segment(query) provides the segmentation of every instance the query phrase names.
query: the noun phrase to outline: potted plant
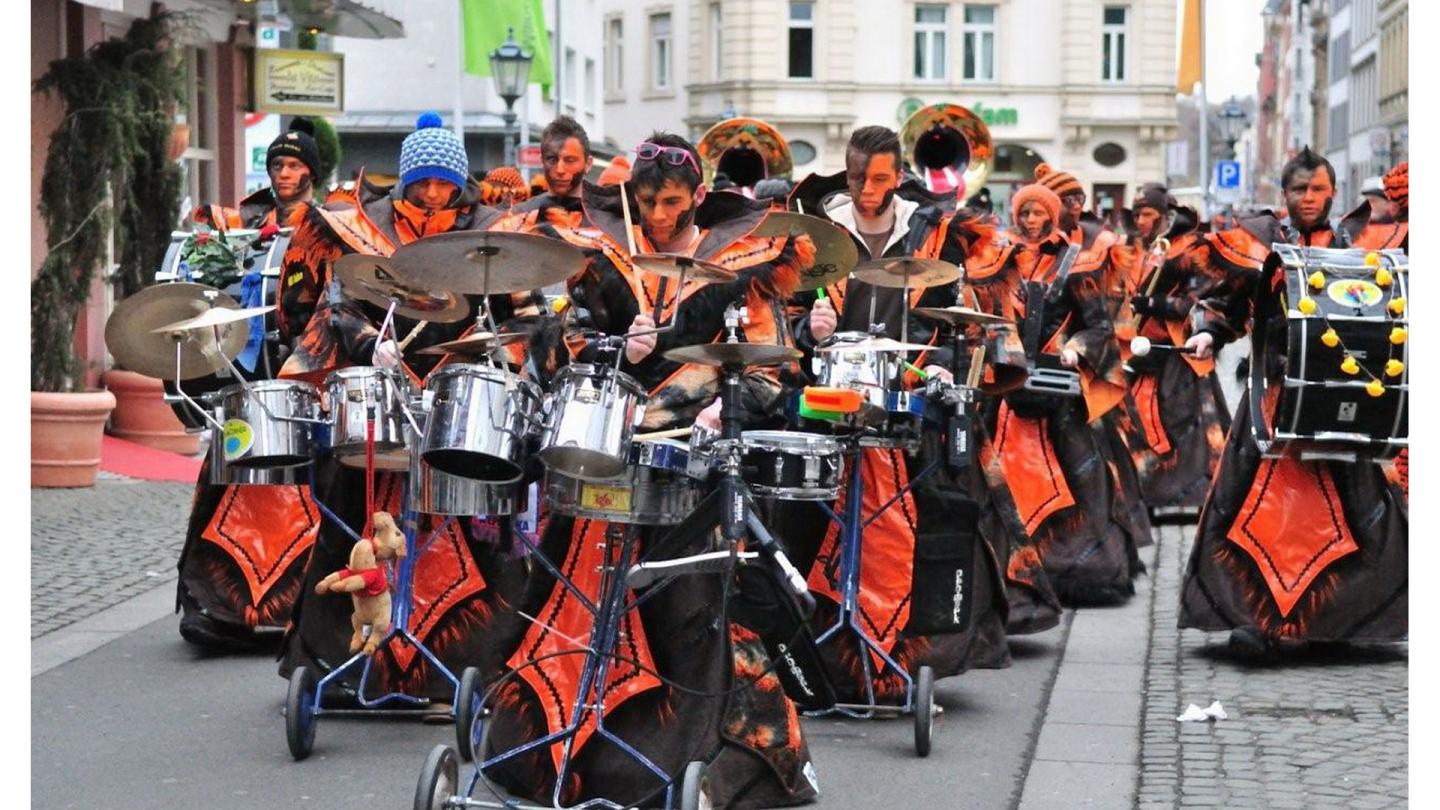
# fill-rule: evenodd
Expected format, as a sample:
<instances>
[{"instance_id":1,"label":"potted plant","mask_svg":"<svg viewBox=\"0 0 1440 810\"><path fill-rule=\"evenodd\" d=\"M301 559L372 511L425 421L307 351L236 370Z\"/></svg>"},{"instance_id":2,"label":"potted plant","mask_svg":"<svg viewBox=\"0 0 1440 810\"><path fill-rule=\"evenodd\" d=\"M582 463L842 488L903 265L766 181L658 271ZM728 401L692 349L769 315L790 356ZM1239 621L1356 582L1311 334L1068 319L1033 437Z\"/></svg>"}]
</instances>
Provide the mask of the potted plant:
<instances>
[{"instance_id":1,"label":"potted plant","mask_svg":"<svg viewBox=\"0 0 1440 810\"><path fill-rule=\"evenodd\" d=\"M119 298L148 284L166 247L179 199L179 172L168 156L175 107L182 99L184 75L168 40L177 15L165 13L135 22L124 36L99 42L83 54L54 61L34 86L34 92L55 94L66 110L50 139L37 207L46 227L47 253L32 286L31 317L32 486L91 486L99 466L101 431L116 400L109 391L84 391L83 369L74 349L74 327L91 291L95 274L107 266L112 237L118 271L111 280Z\"/></svg>"}]
</instances>

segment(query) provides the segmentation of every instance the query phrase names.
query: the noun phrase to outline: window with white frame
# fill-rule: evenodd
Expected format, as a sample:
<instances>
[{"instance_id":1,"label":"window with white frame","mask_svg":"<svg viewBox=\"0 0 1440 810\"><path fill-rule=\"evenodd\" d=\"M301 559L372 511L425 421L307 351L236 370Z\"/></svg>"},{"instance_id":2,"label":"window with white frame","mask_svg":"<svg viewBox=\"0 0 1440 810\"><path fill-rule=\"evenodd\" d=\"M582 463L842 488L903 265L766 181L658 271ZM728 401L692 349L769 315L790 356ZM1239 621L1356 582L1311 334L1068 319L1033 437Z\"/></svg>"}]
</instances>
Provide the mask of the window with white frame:
<instances>
[{"instance_id":1,"label":"window with white frame","mask_svg":"<svg viewBox=\"0 0 1440 810\"><path fill-rule=\"evenodd\" d=\"M709 26L710 38L709 42L710 58L710 78L714 81L720 81L723 76L723 39L721 5L718 1L709 4Z\"/></svg>"},{"instance_id":2,"label":"window with white frame","mask_svg":"<svg viewBox=\"0 0 1440 810\"><path fill-rule=\"evenodd\" d=\"M566 113L573 117L577 109L581 91L577 82L577 74L576 69L577 57L575 49L566 47L564 53L564 74L563 96Z\"/></svg>"},{"instance_id":3,"label":"window with white frame","mask_svg":"<svg viewBox=\"0 0 1440 810\"><path fill-rule=\"evenodd\" d=\"M185 68L188 74L186 102L177 114L177 122L189 126L189 142L181 157L184 189L191 203L183 210L188 211L202 204L220 203L218 187L218 153L216 140L216 100L214 96L215 77L211 51L202 47L188 47L185 54Z\"/></svg>"},{"instance_id":4,"label":"window with white frame","mask_svg":"<svg viewBox=\"0 0 1440 810\"><path fill-rule=\"evenodd\" d=\"M815 2L791 1L788 5L788 66L787 75L791 78L814 78Z\"/></svg>"},{"instance_id":5,"label":"window with white frame","mask_svg":"<svg viewBox=\"0 0 1440 810\"><path fill-rule=\"evenodd\" d=\"M1126 32L1128 13L1128 8L1124 6L1106 6L1103 10L1102 45L1102 81L1111 82L1124 82L1126 74Z\"/></svg>"},{"instance_id":6,"label":"window with white frame","mask_svg":"<svg viewBox=\"0 0 1440 810\"><path fill-rule=\"evenodd\" d=\"M651 90L667 90L671 88L672 79L671 68L672 48L671 15L667 13L651 15L650 21L651 51L650 55L651 67Z\"/></svg>"},{"instance_id":7,"label":"window with white frame","mask_svg":"<svg viewBox=\"0 0 1440 810\"><path fill-rule=\"evenodd\" d=\"M914 29L914 78L922 80L944 80L947 75L946 52L947 42L948 6L936 4L920 4L915 6Z\"/></svg>"},{"instance_id":8,"label":"window with white frame","mask_svg":"<svg viewBox=\"0 0 1440 810\"><path fill-rule=\"evenodd\" d=\"M616 17L608 20L606 30L606 88L608 93L618 93L623 91L624 85L624 73L623 18Z\"/></svg>"},{"instance_id":9,"label":"window with white frame","mask_svg":"<svg viewBox=\"0 0 1440 810\"><path fill-rule=\"evenodd\" d=\"M595 68L595 62L593 58L587 57L584 61L584 108L587 113L593 114L596 109Z\"/></svg>"},{"instance_id":10,"label":"window with white frame","mask_svg":"<svg viewBox=\"0 0 1440 810\"><path fill-rule=\"evenodd\" d=\"M964 9L963 34L963 78L972 81L995 81L996 6L992 5L967 4Z\"/></svg>"}]
</instances>

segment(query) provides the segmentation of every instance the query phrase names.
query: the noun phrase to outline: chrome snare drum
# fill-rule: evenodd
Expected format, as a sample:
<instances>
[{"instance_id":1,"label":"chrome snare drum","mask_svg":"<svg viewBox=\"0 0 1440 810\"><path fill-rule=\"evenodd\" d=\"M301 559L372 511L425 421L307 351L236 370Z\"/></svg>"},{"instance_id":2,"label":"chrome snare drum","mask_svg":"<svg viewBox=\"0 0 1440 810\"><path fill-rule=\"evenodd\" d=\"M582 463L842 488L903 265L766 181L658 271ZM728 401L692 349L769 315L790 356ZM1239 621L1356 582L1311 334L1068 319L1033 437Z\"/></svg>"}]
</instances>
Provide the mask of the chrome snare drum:
<instances>
[{"instance_id":1,"label":"chrome snare drum","mask_svg":"<svg viewBox=\"0 0 1440 810\"><path fill-rule=\"evenodd\" d=\"M539 454L546 466L569 477L590 480L609 479L624 473L630 452L634 430L643 418L646 394L633 378L606 365L574 364L560 370L554 390L546 403L545 427Z\"/></svg>"},{"instance_id":2,"label":"chrome snare drum","mask_svg":"<svg viewBox=\"0 0 1440 810\"><path fill-rule=\"evenodd\" d=\"M221 390L217 396L216 415L223 427L215 431L212 440L216 460L224 467L259 469L292 467L312 462L315 445L312 435L312 422L318 419L320 400L318 389L307 383L288 380L274 380L232 385ZM225 475L222 469L214 474Z\"/></svg>"},{"instance_id":3,"label":"chrome snare drum","mask_svg":"<svg viewBox=\"0 0 1440 810\"><path fill-rule=\"evenodd\" d=\"M606 520L615 523L653 525L672 525L680 523L696 506L700 499L699 482L686 474L688 445L673 440L635 441L631 457L634 461L621 476L603 481L587 481L566 476L554 470L548 471L545 486L545 503L551 510L566 516Z\"/></svg>"},{"instance_id":4,"label":"chrome snare drum","mask_svg":"<svg viewBox=\"0 0 1440 810\"><path fill-rule=\"evenodd\" d=\"M379 367L362 367L344 368L332 373L326 378L327 400L331 426L331 449L339 463L347 467L364 468L366 464L367 422L367 405L373 404L375 408L374 440L376 469L395 471L408 471L410 454L406 441L407 422L401 407L406 395L399 373Z\"/></svg>"},{"instance_id":5,"label":"chrome snare drum","mask_svg":"<svg viewBox=\"0 0 1440 810\"><path fill-rule=\"evenodd\" d=\"M431 373L425 388L433 397L420 451L425 462L442 472L479 481L510 482L520 478L526 441L537 421L542 400L540 388L505 369L484 365L454 364Z\"/></svg>"},{"instance_id":6,"label":"chrome snare drum","mask_svg":"<svg viewBox=\"0 0 1440 810\"><path fill-rule=\"evenodd\" d=\"M743 448L742 474L750 489L758 496L791 500L810 500L827 501L836 499L843 480L843 459L839 443L824 435L787 431L745 431L742 435Z\"/></svg>"},{"instance_id":7,"label":"chrome snare drum","mask_svg":"<svg viewBox=\"0 0 1440 810\"><path fill-rule=\"evenodd\" d=\"M886 390L893 384L901 368L902 357L893 352L861 351L840 351L818 353L815 358L816 386L857 390L862 394L865 404L878 411L886 410ZM858 344L871 340L872 336L863 332L837 332L823 345Z\"/></svg>"}]
</instances>

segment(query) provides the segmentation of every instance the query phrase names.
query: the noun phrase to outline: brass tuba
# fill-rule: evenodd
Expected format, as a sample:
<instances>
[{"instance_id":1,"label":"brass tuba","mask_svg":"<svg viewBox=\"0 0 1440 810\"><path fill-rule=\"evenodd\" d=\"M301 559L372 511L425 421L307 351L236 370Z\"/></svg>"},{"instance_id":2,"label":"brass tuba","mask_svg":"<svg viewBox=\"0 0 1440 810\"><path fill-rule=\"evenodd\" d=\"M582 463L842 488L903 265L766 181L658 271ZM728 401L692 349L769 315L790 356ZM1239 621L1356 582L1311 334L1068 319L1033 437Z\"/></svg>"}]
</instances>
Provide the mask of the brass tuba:
<instances>
[{"instance_id":1,"label":"brass tuba","mask_svg":"<svg viewBox=\"0 0 1440 810\"><path fill-rule=\"evenodd\" d=\"M904 157L930 191L956 191L963 200L979 192L990 172L994 153L992 140L987 126L979 116L967 108L956 104L932 104L919 109L906 120L899 134ZM947 169L955 175L959 183L939 181L934 175Z\"/></svg>"},{"instance_id":2,"label":"brass tuba","mask_svg":"<svg viewBox=\"0 0 1440 810\"><path fill-rule=\"evenodd\" d=\"M705 181L710 184L717 173L724 173L740 188L752 188L766 177L787 177L793 169L793 161L787 141L772 125L755 118L732 118L717 123L706 132L696 146L704 167Z\"/></svg>"}]
</instances>

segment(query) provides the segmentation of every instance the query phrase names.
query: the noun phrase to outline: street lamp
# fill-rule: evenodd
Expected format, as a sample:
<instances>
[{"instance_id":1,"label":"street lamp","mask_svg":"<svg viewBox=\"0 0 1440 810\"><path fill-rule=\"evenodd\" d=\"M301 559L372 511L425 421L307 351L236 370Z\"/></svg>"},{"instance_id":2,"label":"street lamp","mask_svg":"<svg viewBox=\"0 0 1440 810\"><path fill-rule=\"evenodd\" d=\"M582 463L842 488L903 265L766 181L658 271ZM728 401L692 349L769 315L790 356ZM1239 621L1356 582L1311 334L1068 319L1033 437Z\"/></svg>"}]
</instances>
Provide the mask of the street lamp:
<instances>
[{"instance_id":1,"label":"street lamp","mask_svg":"<svg viewBox=\"0 0 1440 810\"><path fill-rule=\"evenodd\" d=\"M1236 98L1233 96L1224 103L1218 113L1223 136L1227 144L1230 159L1236 159L1235 144L1248 123L1248 117L1243 108Z\"/></svg>"},{"instance_id":2,"label":"street lamp","mask_svg":"<svg viewBox=\"0 0 1440 810\"><path fill-rule=\"evenodd\" d=\"M497 94L507 103L504 118L506 132L504 158L505 165L516 165L515 123L517 117L513 109L515 102L525 93L528 83L528 76L533 60L533 55L524 49L515 41L512 27L507 31L507 39L489 55L492 73Z\"/></svg>"}]
</instances>

